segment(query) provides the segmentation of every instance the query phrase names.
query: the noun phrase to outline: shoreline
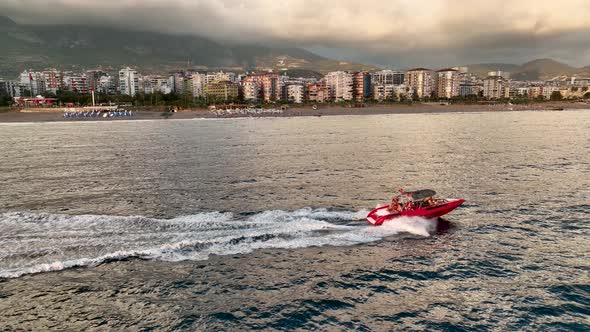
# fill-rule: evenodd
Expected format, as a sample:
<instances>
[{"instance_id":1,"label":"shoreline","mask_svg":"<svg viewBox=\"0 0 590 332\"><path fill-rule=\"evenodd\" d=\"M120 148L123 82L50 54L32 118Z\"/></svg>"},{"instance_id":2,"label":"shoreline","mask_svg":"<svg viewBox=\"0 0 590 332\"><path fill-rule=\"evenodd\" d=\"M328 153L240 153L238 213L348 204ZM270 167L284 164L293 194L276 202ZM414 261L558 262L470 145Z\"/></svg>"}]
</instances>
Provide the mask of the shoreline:
<instances>
[{"instance_id":1,"label":"shoreline","mask_svg":"<svg viewBox=\"0 0 590 332\"><path fill-rule=\"evenodd\" d=\"M0 123L35 122L54 122L99 121L144 120L188 119L207 118L220 118L271 117L290 117L350 115L376 115L399 114L425 114L448 113L495 112L540 111L556 111L586 109L590 109L590 103L572 102L547 102L537 104L515 105L498 104L494 105L476 105L458 104L450 105L428 104L414 104L408 105L404 104L374 105L362 108L353 108L342 106L336 106L326 105L315 110L310 107L292 107L278 114L242 115L220 116L206 109L192 109L171 113L167 117L160 111L134 110L134 117L112 118L63 118L64 108L59 108L40 111L35 109L27 109L19 111L10 111L0 112Z\"/></svg>"}]
</instances>

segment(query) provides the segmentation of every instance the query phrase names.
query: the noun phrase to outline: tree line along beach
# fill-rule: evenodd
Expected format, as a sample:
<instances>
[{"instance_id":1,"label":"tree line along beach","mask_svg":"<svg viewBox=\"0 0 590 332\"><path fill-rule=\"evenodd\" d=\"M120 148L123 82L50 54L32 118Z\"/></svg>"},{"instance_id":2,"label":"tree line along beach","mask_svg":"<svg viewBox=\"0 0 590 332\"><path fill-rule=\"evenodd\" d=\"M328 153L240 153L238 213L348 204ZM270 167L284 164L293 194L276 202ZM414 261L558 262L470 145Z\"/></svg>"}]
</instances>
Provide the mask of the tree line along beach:
<instances>
[{"instance_id":1,"label":"tree line along beach","mask_svg":"<svg viewBox=\"0 0 590 332\"><path fill-rule=\"evenodd\" d=\"M261 108L256 111L244 111L232 110L196 108L186 109L173 109L169 107L131 107L126 109L133 112L133 117L110 117L90 118L82 117L76 118L64 117L65 112L84 112L83 108L72 109L68 108L29 108L0 110L0 122L43 122L66 121L84 121L95 120L99 121L122 120L188 119L199 118L268 117L330 116L339 115L363 115L396 114L435 113L470 112L497 112L520 111L558 111L572 109L590 109L590 102L581 102L556 101L550 102L523 104L450 104L428 103L402 104L369 105L365 107L356 107L337 105L302 106L285 108L278 106Z\"/></svg>"}]
</instances>

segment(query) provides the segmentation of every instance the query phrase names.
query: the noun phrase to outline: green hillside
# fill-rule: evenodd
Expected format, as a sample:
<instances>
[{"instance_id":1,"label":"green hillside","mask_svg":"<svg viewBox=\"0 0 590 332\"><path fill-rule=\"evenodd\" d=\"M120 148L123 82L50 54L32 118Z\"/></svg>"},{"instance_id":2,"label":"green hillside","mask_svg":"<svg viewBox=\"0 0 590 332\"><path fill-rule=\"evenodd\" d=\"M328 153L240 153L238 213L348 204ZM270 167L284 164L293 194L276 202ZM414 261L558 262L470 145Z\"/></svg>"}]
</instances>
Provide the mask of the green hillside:
<instances>
[{"instance_id":1,"label":"green hillside","mask_svg":"<svg viewBox=\"0 0 590 332\"><path fill-rule=\"evenodd\" d=\"M473 73L481 77L486 77L489 72L494 71L498 71L515 72L519 67L518 65L501 63L485 63L483 64L475 64L465 65L469 68L469 72Z\"/></svg>"},{"instance_id":2,"label":"green hillside","mask_svg":"<svg viewBox=\"0 0 590 332\"><path fill-rule=\"evenodd\" d=\"M80 70L92 68L99 68L115 70L123 66L135 66L143 72L165 72L188 68L230 68L236 70L272 69L276 70L301 69L322 72L341 70L374 69L373 67L330 60L299 48L274 48L258 45L223 44L202 37L185 35L181 36L150 32L126 30L117 28L70 25L19 25L5 17L0 17L0 76L14 76L26 69L43 69L49 67L65 70Z\"/></svg>"}]
</instances>

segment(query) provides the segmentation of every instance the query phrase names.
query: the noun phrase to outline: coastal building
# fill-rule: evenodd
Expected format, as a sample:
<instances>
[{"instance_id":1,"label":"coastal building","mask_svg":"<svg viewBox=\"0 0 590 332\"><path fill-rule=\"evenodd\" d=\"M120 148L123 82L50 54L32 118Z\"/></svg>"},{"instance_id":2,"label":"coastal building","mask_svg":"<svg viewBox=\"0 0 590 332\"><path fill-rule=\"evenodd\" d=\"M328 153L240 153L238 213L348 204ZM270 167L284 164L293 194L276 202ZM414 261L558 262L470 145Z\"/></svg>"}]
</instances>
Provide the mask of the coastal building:
<instances>
[{"instance_id":1,"label":"coastal building","mask_svg":"<svg viewBox=\"0 0 590 332\"><path fill-rule=\"evenodd\" d=\"M180 94L186 93L188 84L187 83L187 79L184 72L175 72L171 77L171 83L172 89L175 93Z\"/></svg>"},{"instance_id":2,"label":"coastal building","mask_svg":"<svg viewBox=\"0 0 590 332\"><path fill-rule=\"evenodd\" d=\"M436 71L436 93L438 98L443 98L450 99L454 97L459 96L459 83L460 78L457 70L449 68L444 69Z\"/></svg>"},{"instance_id":3,"label":"coastal building","mask_svg":"<svg viewBox=\"0 0 590 332\"><path fill-rule=\"evenodd\" d=\"M143 76L140 85L142 85L142 91L147 94L160 93L164 94L168 94L172 92L172 89L170 85L169 79L165 77L157 75L151 75L149 76Z\"/></svg>"},{"instance_id":4,"label":"coastal building","mask_svg":"<svg viewBox=\"0 0 590 332\"><path fill-rule=\"evenodd\" d=\"M94 90L102 93L111 94L115 94L117 87L117 77L112 76L111 74L105 71L98 69L94 70L90 70L86 72L87 83L90 90L94 89Z\"/></svg>"},{"instance_id":5,"label":"coastal building","mask_svg":"<svg viewBox=\"0 0 590 332\"><path fill-rule=\"evenodd\" d=\"M483 97L490 99L499 99L504 97L504 89L506 82L504 78L500 76L490 76L484 79L483 91Z\"/></svg>"},{"instance_id":6,"label":"coastal building","mask_svg":"<svg viewBox=\"0 0 590 332\"><path fill-rule=\"evenodd\" d=\"M243 100L253 102L258 102L260 99L262 87L262 84L258 78L254 76L248 76L242 81L243 96Z\"/></svg>"},{"instance_id":7,"label":"coastal building","mask_svg":"<svg viewBox=\"0 0 590 332\"><path fill-rule=\"evenodd\" d=\"M205 88L208 79L207 74L199 73L193 73L188 77L187 84L187 88L190 93L196 98L203 97L205 96ZM230 81L228 80L218 79L220 80L215 80L209 83L216 83L222 81Z\"/></svg>"},{"instance_id":8,"label":"coastal building","mask_svg":"<svg viewBox=\"0 0 590 332\"><path fill-rule=\"evenodd\" d=\"M279 73L267 73L262 75L261 74L262 80L262 97L265 102L274 101L278 101L281 97L281 93L279 77Z\"/></svg>"},{"instance_id":9,"label":"coastal building","mask_svg":"<svg viewBox=\"0 0 590 332\"><path fill-rule=\"evenodd\" d=\"M355 101L361 103L370 98L372 92L371 89L371 75L366 72L357 72L353 74L353 97Z\"/></svg>"},{"instance_id":10,"label":"coastal building","mask_svg":"<svg viewBox=\"0 0 590 332\"><path fill-rule=\"evenodd\" d=\"M55 69L47 69L42 72L44 84L45 84L44 90L54 93L63 88L63 76L61 72Z\"/></svg>"},{"instance_id":11,"label":"coastal building","mask_svg":"<svg viewBox=\"0 0 590 332\"><path fill-rule=\"evenodd\" d=\"M87 82L89 91L90 90L99 91L99 83L101 78L105 76L109 76L109 74L101 70L96 69L98 70L90 70L86 71L85 75Z\"/></svg>"},{"instance_id":12,"label":"coastal building","mask_svg":"<svg viewBox=\"0 0 590 332\"><path fill-rule=\"evenodd\" d=\"M459 73L457 74L463 75L468 73L469 72L469 68L465 66L459 66L451 68L455 70Z\"/></svg>"},{"instance_id":13,"label":"coastal building","mask_svg":"<svg viewBox=\"0 0 590 332\"><path fill-rule=\"evenodd\" d=\"M207 72L206 75L206 84L210 83L214 83L220 81L216 78L219 77L213 72Z\"/></svg>"},{"instance_id":14,"label":"coastal building","mask_svg":"<svg viewBox=\"0 0 590 332\"><path fill-rule=\"evenodd\" d=\"M204 90L206 98L210 101L221 101L225 102L230 101L237 101L239 94L239 84L228 81L218 81L220 82L209 83L205 85L205 90Z\"/></svg>"},{"instance_id":15,"label":"coastal building","mask_svg":"<svg viewBox=\"0 0 590 332\"><path fill-rule=\"evenodd\" d=\"M148 75L149 76L144 76L140 78L139 83L140 88L139 90L143 92L145 94L150 94L154 92L154 86L152 81L152 77Z\"/></svg>"},{"instance_id":16,"label":"coastal building","mask_svg":"<svg viewBox=\"0 0 590 332\"><path fill-rule=\"evenodd\" d=\"M221 71L217 72L207 73L205 76L206 82L205 84L209 83L213 83L221 81L229 81L233 83L237 83L237 77L235 73L231 72L226 72Z\"/></svg>"},{"instance_id":17,"label":"coastal building","mask_svg":"<svg viewBox=\"0 0 590 332\"><path fill-rule=\"evenodd\" d=\"M472 96L479 96L480 92L483 90L483 86L481 84L473 83L461 83L459 86L459 95L463 97Z\"/></svg>"},{"instance_id":18,"label":"coastal building","mask_svg":"<svg viewBox=\"0 0 590 332\"><path fill-rule=\"evenodd\" d=\"M385 85L379 84L377 85L373 85L373 99L377 101L380 101L393 100L394 96L394 92L395 86L392 84Z\"/></svg>"},{"instance_id":19,"label":"coastal building","mask_svg":"<svg viewBox=\"0 0 590 332\"><path fill-rule=\"evenodd\" d=\"M42 96L38 96L36 97L16 97L14 98L14 102L20 107L43 107L56 105L58 101L56 98L46 98Z\"/></svg>"},{"instance_id":20,"label":"coastal building","mask_svg":"<svg viewBox=\"0 0 590 332\"><path fill-rule=\"evenodd\" d=\"M530 88L528 87L518 87L514 89L516 90L516 96L523 97L529 97L530 95Z\"/></svg>"},{"instance_id":21,"label":"coastal building","mask_svg":"<svg viewBox=\"0 0 590 332\"><path fill-rule=\"evenodd\" d=\"M353 100L354 96L353 90L354 86L354 79L353 74L346 72L340 71L328 73L324 78L324 80L329 89L330 95L330 100L337 102L345 101L349 101Z\"/></svg>"},{"instance_id":22,"label":"coastal building","mask_svg":"<svg viewBox=\"0 0 590 332\"><path fill-rule=\"evenodd\" d=\"M304 85L303 82L297 81L299 80L292 79L287 75L282 74L284 75L279 75L279 90L280 88L279 95L279 99L282 100L288 100L288 86L291 85Z\"/></svg>"},{"instance_id":23,"label":"coastal building","mask_svg":"<svg viewBox=\"0 0 590 332\"><path fill-rule=\"evenodd\" d=\"M266 73L262 74L251 74L247 75L243 82L244 92L244 100L258 100L258 95L265 102L277 101L281 99L281 95L280 78L278 73ZM257 87L261 90L256 91Z\"/></svg>"},{"instance_id":24,"label":"coastal building","mask_svg":"<svg viewBox=\"0 0 590 332\"><path fill-rule=\"evenodd\" d=\"M488 77L496 76L501 77L505 80L511 79L510 78L510 72L498 70L499 71L494 71L488 72Z\"/></svg>"},{"instance_id":25,"label":"coastal building","mask_svg":"<svg viewBox=\"0 0 590 332\"><path fill-rule=\"evenodd\" d=\"M581 88L590 86L590 78L588 77L571 77L571 79L569 85L573 86L574 87L579 87Z\"/></svg>"},{"instance_id":26,"label":"coastal building","mask_svg":"<svg viewBox=\"0 0 590 332\"><path fill-rule=\"evenodd\" d=\"M416 68L407 71L405 77L405 83L414 90L418 98L423 98L430 97L435 91L435 84L434 73L432 70L424 68Z\"/></svg>"},{"instance_id":27,"label":"coastal building","mask_svg":"<svg viewBox=\"0 0 590 332\"><path fill-rule=\"evenodd\" d=\"M136 70L127 67L119 70L119 91L123 94L127 95L134 96L138 93L139 89L139 76Z\"/></svg>"},{"instance_id":28,"label":"coastal building","mask_svg":"<svg viewBox=\"0 0 590 332\"><path fill-rule=\"evenodd\" d=\"M561 88L557 86L544 86L542 90L542 94L543 98L547 100L551 99L551 95L555 92L560 92L561 94Z\"/></svg>"},{"instance_id":29,"label":"coastal building","mask_svg":"<svg viewBox=\"0 0 590 332\"><path fill-rule=\"evenodd\" d=\"M327 86L325 82L317 82L315 83L311 83L307 84L305 89L306 93L306 100L311 103L324 103L329 101L330 95L329 87Z\"/></svg>"},{"instance_id":30,"label":"coastal building","mask_svg":"<svg viewBox=\"0 0 590 332\"><path fill-rule=\"evenodd\" d=\"M303 103L305 98L305 94L304 87L305 86L297 84L293 84L291 85L287 85L286 87L287 95L287 99L289 102L296 103Z\"/></svg>"},{"instance_id":31,"label":"coastal building","mask_svg":"<svg viewBox=\"0 0 590 332\"><path fill-rule=\"evenodd\" d=\"M511 86L508 84L504 86L504 89L503 98L507 99L511 99L517 97L518 95L518 89L515 87Z\"/></svg>"},{"instance_id":32,"label":"coastal building","mask_svg":"<svg viewBox=\"0 0 590 332\"><path fill-rule=\"evenodd\" d=\"M69 89L74 92L81 94L88 94L89 92L88 84L86 76L80 75L76 76L69 76Z\"/></svg>"},{"instance_id":33,"label":"coastal building","mask_svg":"<svg viewBox=\"0 0 590 332\"><path fill-rule=\"evenodd\" d=\"M116 92L116 82L114 77L107 74L108 75L102 76L100 77L95 88L99 93L110 94L115 94Z\"/></svg>"},{"instance_id":34,"label":"coastal building","mask_svg":"<svg viewBox=\"0 0 590 332\"><path fill-rule=\"evenodd\" d=\"M541 96L542 94L543 89L542 86L532 86L528 88L529 94L527 95L531 98L537 98Z\"/></svg>"},{"instance_id":35,"label":"coastal building","mask_svg":"<svg viewBox=\"0 0 590 332\"><path fill-rule=\"evenodd\" d=\"M45 92L45 80L42 72L38 72L28 71L24 71L20 75L20 84L27 86L27 90L29 90L31 94L35 95L39 95Z\"/></svg>"},{"instance_id":36,"label":"coastal building","mask_svg":"<svg viewBox=\"0 0 590 332\"><path fill-rule=\"evenodd\" d=\"M27 89L27 86L17 81L5 81L0 79L0 94L3 93L7 94L8 96L12 98L17 97L25 97L25 93Z\"/></svg>"},{"instance_id":37,"label":"coastal building","mask_svg":"<svg viewBox=\"0 0 590 332\"><path fill-rule=\"evenodd\" d=\"M373 99L377 101L399 101L405 99L409 99L413 93L412 89L408 86L404 84L400 84L396 85L373 85Z\"/></svg>"},{"instance_id":38,"label":"coastal building","mask_svg":"<svg viewBox=\"0 0 590 332\"><path fill-rule=\"evenodd\" d=\"M405 74L403 71L383 70L382 71L378 71L371 74L371 83L374 85L399 85L405 83Z\"/></svg>"}]
</instances>

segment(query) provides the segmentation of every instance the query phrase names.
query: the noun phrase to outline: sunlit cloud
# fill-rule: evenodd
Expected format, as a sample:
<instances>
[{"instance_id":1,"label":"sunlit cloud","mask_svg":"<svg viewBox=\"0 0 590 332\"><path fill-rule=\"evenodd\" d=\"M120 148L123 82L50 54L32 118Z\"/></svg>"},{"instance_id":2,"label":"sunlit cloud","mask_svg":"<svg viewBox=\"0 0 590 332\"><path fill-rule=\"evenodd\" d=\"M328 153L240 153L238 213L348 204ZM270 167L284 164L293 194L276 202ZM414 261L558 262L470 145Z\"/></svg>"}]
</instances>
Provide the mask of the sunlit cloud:
<instances>
[{"instance_id":1,"label":"sunlit cloud","mask_svg":"<svg viewBox=\"0 0 590 332\"><path fill-rule=\"evenodd\" d=\"M270 44L286 44L319 49L350 50L349 54L375 62L407 62L409 58L464 62L476 60L511 59L517 61L530 57L552 56L572 62L589 62L587 40L590 29L590 2L586 0L545 1L541 0L499 0L481 1L437 0L420 1L400 0L221 0L146 0L58 1L36 0L5 0L0 3L0 11L21 23L37 24L44 23L77 23L119 26L170 33L195 34L223 41L258 42Z\"/></svg>"}]
</instances>

